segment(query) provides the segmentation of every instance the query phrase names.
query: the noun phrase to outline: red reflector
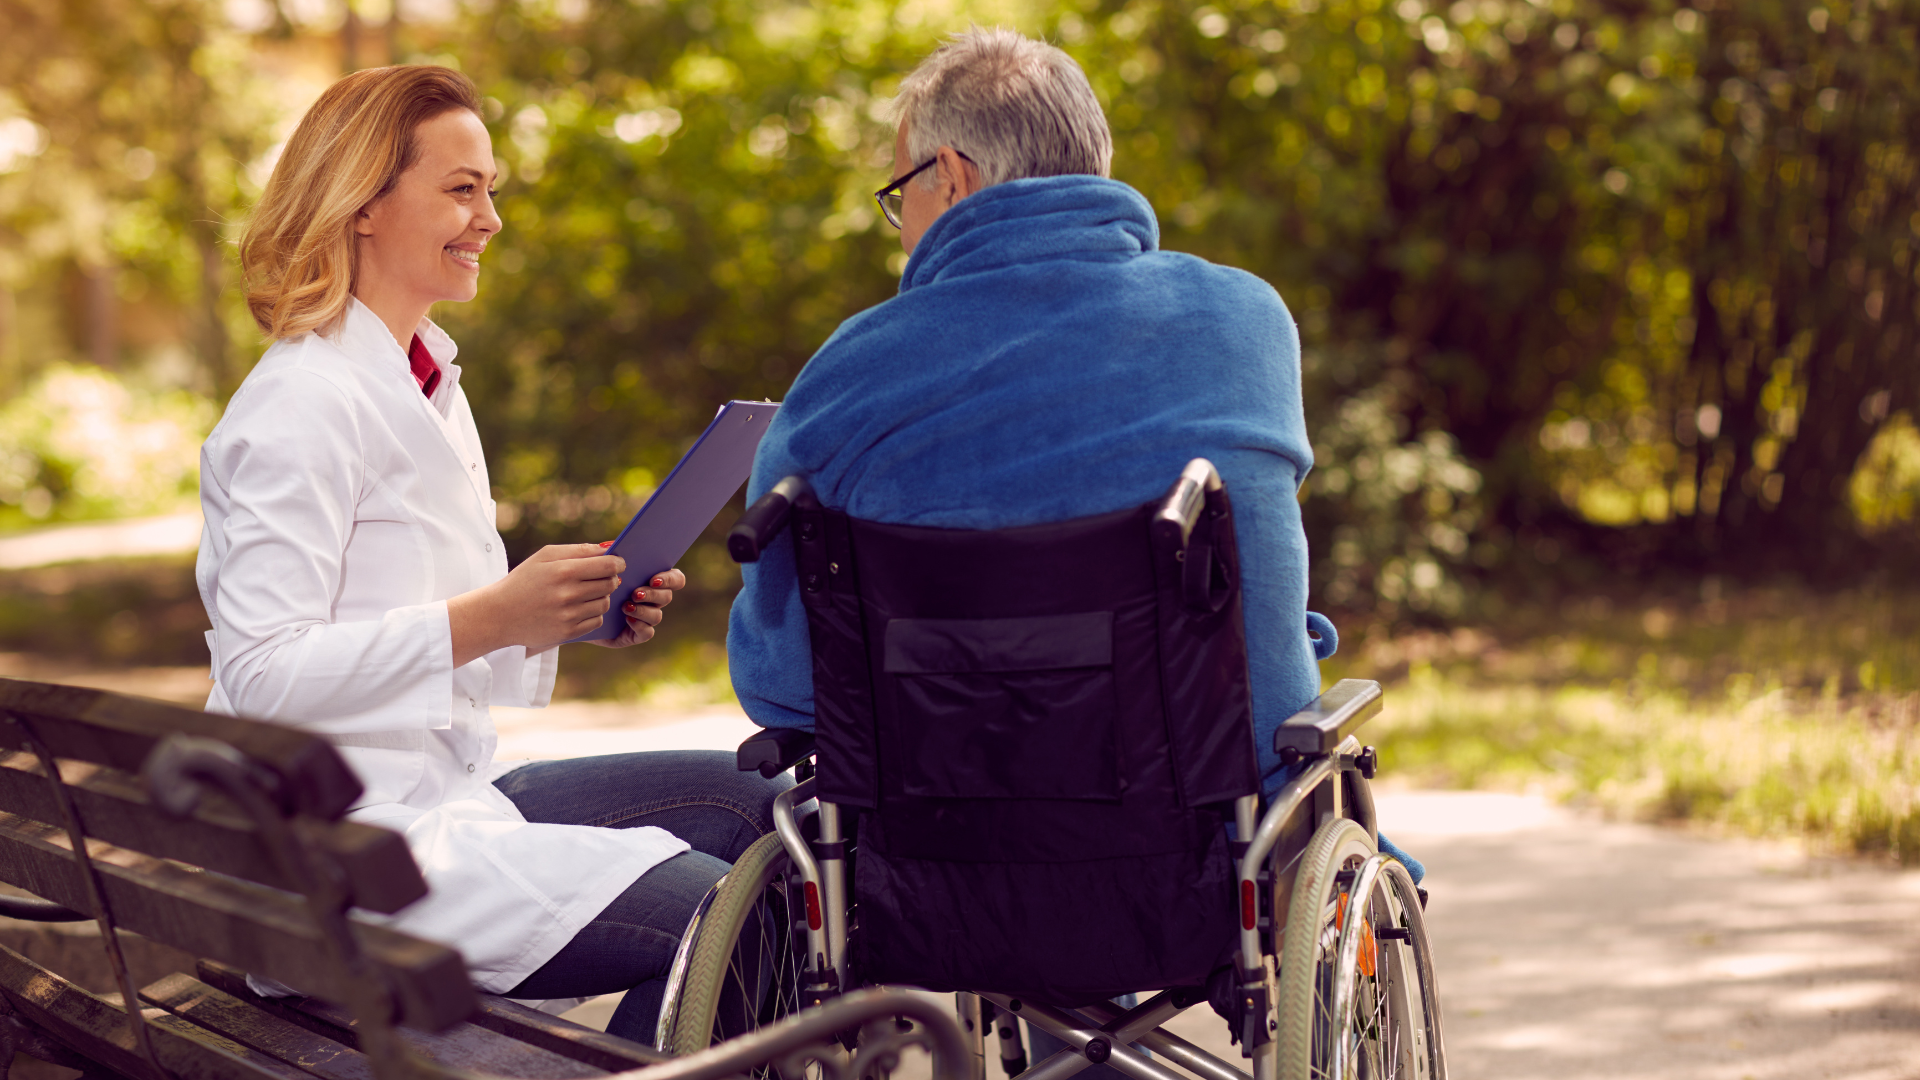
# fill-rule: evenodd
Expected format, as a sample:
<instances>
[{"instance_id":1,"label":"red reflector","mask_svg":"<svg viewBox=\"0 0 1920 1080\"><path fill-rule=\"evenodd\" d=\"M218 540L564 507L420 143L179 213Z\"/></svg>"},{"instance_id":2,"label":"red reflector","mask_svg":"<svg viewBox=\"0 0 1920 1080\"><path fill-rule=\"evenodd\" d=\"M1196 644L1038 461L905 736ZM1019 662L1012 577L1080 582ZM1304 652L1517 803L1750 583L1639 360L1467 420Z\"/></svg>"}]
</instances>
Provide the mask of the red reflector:
<instances>
[{"instance_id":1,"label":"red reflector","mask_svg":"<svg viewBox=\"0 0 1920 1080\"><path fill-rule=\"evenodd\" d=\"M1241 913L1242 929L1247 930L1254 930L1257 924L1257 904L1255 883L1251 880L1242 880L1241 885Z\"/></svg>"},{"instance_id":2,"label":"red reflector","mask_svg":"<svg viewBox=\"0 0 1920 1080\"><path fill-rule=\"evenodd\" d=\"M813 882L806 882L804 888L804 899L809 929L817 931L822 927L822 920L817 887Z\"/></svg>"}]
</instances>

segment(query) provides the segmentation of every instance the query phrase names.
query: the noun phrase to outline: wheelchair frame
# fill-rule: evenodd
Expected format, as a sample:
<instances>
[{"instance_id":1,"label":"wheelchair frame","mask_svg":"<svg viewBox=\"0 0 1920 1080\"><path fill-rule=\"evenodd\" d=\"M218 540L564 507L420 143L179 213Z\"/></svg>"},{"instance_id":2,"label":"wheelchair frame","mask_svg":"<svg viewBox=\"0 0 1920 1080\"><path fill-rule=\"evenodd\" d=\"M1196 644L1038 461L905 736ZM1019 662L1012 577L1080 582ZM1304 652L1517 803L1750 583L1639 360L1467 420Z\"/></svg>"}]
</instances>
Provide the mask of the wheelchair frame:
<instances>
[{"instance_id":1,"label":"wheelchair frame","mask_svg":"<svg viewBox=\"0 0 1920 1080\"><path fill-rule=\"evenodd\" d=\"M975 1080L985 1080L985 1022L995 1010L1027 1020L1065 1043L1067 1048L1018 1073L1019 1080L1063 1080L1092 1065L1106 1062L1131 1080L1184 1080L1135 1045L1209 1080L1281 1080L1278 1045L1281 953L1300 862L1324 827L1344 819L1355 821L1369 841L1361 864L1334 874L1346 897L1370 898L1383 886L1406 908L1412 883L1403 869L1379 851L1369 781L1378 762L1373 747L1361 745L1354 731L1383 708L1382 691L1376 682L1344 679L1278 727L1274 749L1295 772L1263 810L1259 794L1236 798L1233 810L1238 947L1235 955L1234 1006L1242 1055L1253 1063L1251 1074L1160 1028L1170 1018L1207 998L1191 988L1166 989L1131 1010L1104 1003L1074 1009L1018 1000L983 988L955 995L970 1046ZM800 731L768 730L741 744L739 766L770 776L794 767L802 781L775 800L774 824L798 884L807 945L797 1003L805 1010L853 988L848 959L847 839L840 805L817 800L817 840L808 840L800 808L813 801L812 736ZM1424 1080L1446 1080L1439 1013L1420 919L1376 933L1367 917L1346 918L1343 897L1337 923L1331 1016L1327 1020L1330 1074L1344 1078L1355 1071L1345 1033L1352 1028L1356 1004L1353 980L1338 977L1375 953L1377 938L1407 942L1414 971L1405 971L1409 956L1397 954L1393 964L1420 1000L1399 1002L1416 1013L1413 1075ZM1182 551L1210 492L1221 488L1219 475L1206 459L1194 459L1164 498L1149 527ZM752 561L786 522L791 506L813 498L803 479L790 476L753 504L728 538L735 561ZM1003 1064L1025 1064L1024 1049L1003 1045ZM1003 1042L1019 1039L1017 1025L1001 1028Z\"/></svg>"}]
</instances>

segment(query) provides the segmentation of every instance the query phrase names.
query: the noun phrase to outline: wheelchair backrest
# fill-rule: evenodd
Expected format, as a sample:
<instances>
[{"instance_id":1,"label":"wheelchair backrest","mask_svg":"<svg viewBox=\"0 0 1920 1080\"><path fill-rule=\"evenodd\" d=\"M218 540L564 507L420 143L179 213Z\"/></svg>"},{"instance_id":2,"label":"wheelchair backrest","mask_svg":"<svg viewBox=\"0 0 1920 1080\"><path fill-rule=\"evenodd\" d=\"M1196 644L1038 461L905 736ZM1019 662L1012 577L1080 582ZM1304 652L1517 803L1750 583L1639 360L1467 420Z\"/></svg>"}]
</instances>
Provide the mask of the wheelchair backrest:
<instances>
[{"instance_id":1,"label":"wheelchair backrest","mask_svg":"<svg viewBox=\"0 0 1920 1080\"><path fill-rule=\"evenodd\" d=\"M858 978L941 990L989 987L1037 1000L1076 1005L1147 987L1197 986L1230 960L1236 940L1234 876L1223 829L1231 801L1257 791L1257 773L1231 502L1209 463L1196 459L1159 503L1067 522L988 531L877 524L817 504L800 477L784 480L751 507L728 541L737 558L755 558L788 513L812 643L818 797L859 812L852 860L859 933L851 951Z\"/></svg>"},{"instance_id":2,"label":"wheelchair backrest","mask_svg":"<svg viewBox=\"0 0 1920 1080\"><path fill-rule=\"evenodd\" d=\"M959 530L871 523L819 505L795 507L792 525L800 584L812 630L820 797L882 812L889 849L938 851L945 858L1082 858L1194 843L1190 813L1255 791L1257 780L1231 506L1223 487L1211 493L1189 536L1152 535L1157 504L1061 523L993 530ZM1047 834L1017 844L1001 829L1030 830L1037 813L1048 822Z\"/></svg>"}]
</instances>

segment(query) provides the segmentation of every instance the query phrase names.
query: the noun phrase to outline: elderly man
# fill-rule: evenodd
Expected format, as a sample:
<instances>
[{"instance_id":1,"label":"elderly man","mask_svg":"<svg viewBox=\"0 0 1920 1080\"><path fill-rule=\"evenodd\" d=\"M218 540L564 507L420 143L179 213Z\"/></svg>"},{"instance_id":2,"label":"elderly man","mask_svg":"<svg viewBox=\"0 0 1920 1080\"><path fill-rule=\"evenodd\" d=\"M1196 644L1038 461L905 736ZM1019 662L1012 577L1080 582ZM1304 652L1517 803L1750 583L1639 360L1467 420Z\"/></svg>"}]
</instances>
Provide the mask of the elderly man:
<instances>
[{"instance_id":1,"label":"elderly man","mask_svg":"<svg viewBox=\"0 0 1920 1080\"><path fill-rule=\"evenodd\" d=\"M954 38L920 65L901 85L893 180L878 196L910 256L897 297L846 320L799 374L758 451L748 495L753 499L789 473L806 474L823 503L858 517L890 523L982 530L1064 520L1138 506L1161 495L1188 459L1204 455L1216 464L1234 501L1259 753L1269 789L1282 771L1272 746L1274 726L1319 694L1320 679L1306 611L1307 553L1296 493L1313 460L1303 420L1297 330L1275 290L1251 274L1159 249L1155 213L1139 192L1107 177L1113 149L1107 122L1083 72L1065 52L1006 30L975 30ZM789 547L781 543L746 568L728 632L732 679L745 712L764 727L812 726L812 686L808 630Z\"/></svg>"},{"instance_id":2,"label":"elderly man","mask_svg":"<svg viewBox=\"0 0 1920 1080\"><path fill-rule=\"evenodd\" d=\"M1071 519L1140 506L1162 495L1188 459L1205 455L1219 468L1234 502L1253 705L1263 785L1271 793L1285 772L1273 749L1273 729L1320 692L1313 622L1321 658L1333 651L1333 627L1307 610L1307 551L1296 494L1314 459L1305 432L1296 328L1275 290L1250 274L1159 249L1154 211L1138 192L1107 177L1113 147L1107 123L1083 71L1064 52L1007 30L975 30L950 40L901 85L893 180L876 195L910 256L896 297L847 320L802 370L760 446L748 492L754 499L787 474L807 475L823 504L878 523L990 530ZM730 671L743 708L764 727L812 727L813 693L809 631L789 544L775 544L745 570L729 631ZM1062 1045L1035 1028L1036 1060ZM1116 581L1115 588L1151 589L1153 583Z\"/></svg>"}]
</instances>

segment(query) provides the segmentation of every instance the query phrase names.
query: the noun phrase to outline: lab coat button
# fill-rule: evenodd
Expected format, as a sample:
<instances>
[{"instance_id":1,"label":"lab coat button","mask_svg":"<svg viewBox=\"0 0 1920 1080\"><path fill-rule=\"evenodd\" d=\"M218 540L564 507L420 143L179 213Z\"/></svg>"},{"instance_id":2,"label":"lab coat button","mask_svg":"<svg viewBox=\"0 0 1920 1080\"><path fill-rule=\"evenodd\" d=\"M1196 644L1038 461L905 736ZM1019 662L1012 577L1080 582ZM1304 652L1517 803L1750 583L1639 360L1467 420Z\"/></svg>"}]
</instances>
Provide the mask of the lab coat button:
<instances>
[{"instance_id":1,"label":"lab coat button","mask_svg":"<svg viewBox=\"0 0 1920 1080\"><path fill-rule=\"evenodd\" d=\"M467 770L470 774L475 772L475 765L471 764L467 764Z\"/></svg>"},{"instance_id":2,"label":"lab coat button","mask_svg":"<svg viewBox=\"0 0 1920 1080\"><path fill-rule=\"evenodd\" d=\"M492 551L492 547L491 543L485 544L485 550L490 553Z\"/></svg>"}]
</instances>

